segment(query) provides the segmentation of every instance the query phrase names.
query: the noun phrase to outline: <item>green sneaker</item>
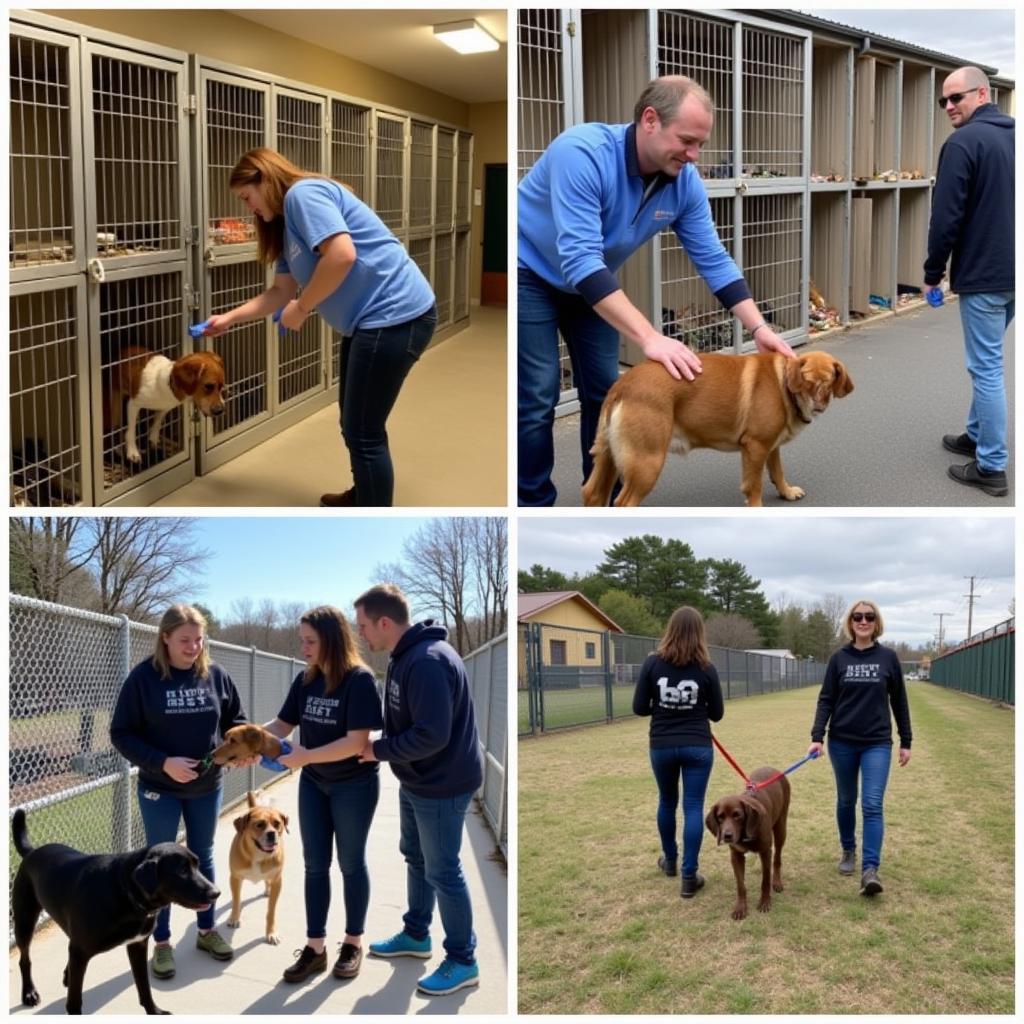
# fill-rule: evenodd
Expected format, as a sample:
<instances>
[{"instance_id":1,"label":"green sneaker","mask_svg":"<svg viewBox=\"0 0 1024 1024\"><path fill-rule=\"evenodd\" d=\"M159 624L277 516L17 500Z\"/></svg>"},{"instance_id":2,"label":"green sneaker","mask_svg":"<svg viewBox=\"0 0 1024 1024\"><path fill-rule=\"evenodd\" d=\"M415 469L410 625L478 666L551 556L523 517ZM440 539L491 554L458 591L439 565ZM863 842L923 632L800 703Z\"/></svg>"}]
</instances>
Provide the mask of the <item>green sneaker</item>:
<instances>
[{"instance_id":1,"label":"green sneaker","mask_svg":"<svg viewBox=\"0 0 1024 1024\"><path fill-rule=\"evenodd\" d=\"M176 972L172 949L169 945L156 945L154 949L154 953L151 963L151 972L155 978L162 980L173 978Z\"/></svg>"},{"instance_id":2,"label":"green sneaker","mask_svg":"<svg viewBox=\"0 0 1024 1024\"><path fill-rule=\"evenodd\" d=\"M203 934L197 934L196 949L209 953L214 959L225 961L233 958L233 949L219 934L215 929Z\"/></svg>"}]
</instances>

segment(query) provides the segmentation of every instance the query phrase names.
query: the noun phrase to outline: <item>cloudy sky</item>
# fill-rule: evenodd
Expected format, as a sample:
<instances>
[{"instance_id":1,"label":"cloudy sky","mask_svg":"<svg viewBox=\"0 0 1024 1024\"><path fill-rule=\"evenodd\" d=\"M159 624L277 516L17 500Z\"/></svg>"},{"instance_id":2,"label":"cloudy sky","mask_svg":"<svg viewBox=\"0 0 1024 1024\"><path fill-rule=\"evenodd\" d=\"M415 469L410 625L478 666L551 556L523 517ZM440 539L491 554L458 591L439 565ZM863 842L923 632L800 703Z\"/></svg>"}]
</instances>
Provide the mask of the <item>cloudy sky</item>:
<instances>
[{"instance_id":1,"label":"cloudy sky","mask_svg":"<svg viewBox=\"0 0 1024 1024\"><path fill-rule=\"evenodd\" d=\"M1013 591L1013 522L1005 517L911 517L901 518L797 516L772 518L722 515L714 517L661 518L633 517L626 518L520 517L518 532L518 568L527 569L536 562L569 574L591 571L603 558L603 551L621 538L649 533L690 543L697 558L735 559L745 565L773 606L779 598L811 608L825 593L838 593L848 602L867 597L879 604L885 618L887 639L918 645L936 637L942 611L946 643L966 637L969 577L975 575L974 633L1007 619Z\"/></svg>"},{"instance_id":2,"label":"cloudy sky","mask_svg":"<svg viewBox=\"0 0 1024 1024\"><path fill-rule=\"evenodd\" d=\"M828 8L798 9L805 13L876 33L998 69L1000 76L1015 78L1014 11L1006 4L1002 9L982 8L916 9L852 9Z\"/></svg>"}]
</instances>

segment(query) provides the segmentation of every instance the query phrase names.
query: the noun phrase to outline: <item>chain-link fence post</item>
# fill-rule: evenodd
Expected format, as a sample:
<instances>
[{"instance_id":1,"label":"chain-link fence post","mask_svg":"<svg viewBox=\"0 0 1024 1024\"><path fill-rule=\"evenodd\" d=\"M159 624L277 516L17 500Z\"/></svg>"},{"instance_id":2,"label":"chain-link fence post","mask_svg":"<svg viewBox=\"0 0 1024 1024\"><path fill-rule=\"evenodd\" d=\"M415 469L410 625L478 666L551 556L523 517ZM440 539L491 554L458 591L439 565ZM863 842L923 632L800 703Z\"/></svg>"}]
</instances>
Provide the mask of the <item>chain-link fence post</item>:
<instances>
[{"instance_id":1,"label":"chain-link fence post","mask_svg":"<svg viewBox=\"0 0 1024 1024\"><path fill-rule=\"evenodd\" d=\"M251 722L255 720L256 696L257 662L257 649L255 645L251 645L250 650L249 702L247 708L247 716ZM250 765L247 769L249 791L255 791L257 787L256 782L256 765Z\"/></svg>"},{"instance_id":2,"label":"chain-link fence post","mask_svg":"<svg viewBox=\"0 0 1024 1024\"><path fill-rule=\"evenodd\" d=\"M112 846L116 852L127 852L131 847L132 825L131 792L131 764L127 759L120 757L120 777L115 786L114 805L121 807L121 814L112 816L112 825L114 832ZM126 680L132 669L131 637L131 621L122 613L119 617L120 663L122 681ZM118 835L117 821L123 822L123 834ZM91 748L83 747L86 751Z\"/></svg>"}]
</instances>

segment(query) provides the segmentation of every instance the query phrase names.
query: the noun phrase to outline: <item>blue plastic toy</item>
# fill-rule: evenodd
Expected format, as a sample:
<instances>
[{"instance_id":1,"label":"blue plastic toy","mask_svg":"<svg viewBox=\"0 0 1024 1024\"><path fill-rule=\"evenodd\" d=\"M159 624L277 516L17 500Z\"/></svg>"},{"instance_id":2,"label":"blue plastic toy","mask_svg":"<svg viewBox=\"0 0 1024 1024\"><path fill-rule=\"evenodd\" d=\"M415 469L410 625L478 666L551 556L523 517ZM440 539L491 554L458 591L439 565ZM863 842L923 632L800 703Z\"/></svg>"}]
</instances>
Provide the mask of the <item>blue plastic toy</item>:
<instances>
[{"instance_id":1,"label":"blue plastic toy","mask_svg":"<svg viewBox=\"0 0 1024 1024\"><path fill-rule=\"evenodd\" d=\"M203 335L211 322L211 318L201 323L192 325L188 329L192 338L197 339Z\"/></svg>"},{"instance_id":2,"label":"blue plastic toy","mask_svg":"<svg viewBox=\"0 0 1024 1024\"><path fill-rule=\"evenodd\" d=\"M925 294L927 302L933 307L937 308L943 305L943 293L940 287L936 286L928 289Z\"/></svg>"},{"instance_id":3,"label":"blue plastic toy","mask_svg":"<svg viewBox=\"0 0 1024 1024\"><path fill-rule=\"evenodd\" d=\"M287 767L281 764L276 760L271 759L263 755L260 761L260 766L266 769L276 772L288 771ZM281 754L286 755L292 753L292 746L287 740L281 740Z\"/></svg>"}]
</instances>

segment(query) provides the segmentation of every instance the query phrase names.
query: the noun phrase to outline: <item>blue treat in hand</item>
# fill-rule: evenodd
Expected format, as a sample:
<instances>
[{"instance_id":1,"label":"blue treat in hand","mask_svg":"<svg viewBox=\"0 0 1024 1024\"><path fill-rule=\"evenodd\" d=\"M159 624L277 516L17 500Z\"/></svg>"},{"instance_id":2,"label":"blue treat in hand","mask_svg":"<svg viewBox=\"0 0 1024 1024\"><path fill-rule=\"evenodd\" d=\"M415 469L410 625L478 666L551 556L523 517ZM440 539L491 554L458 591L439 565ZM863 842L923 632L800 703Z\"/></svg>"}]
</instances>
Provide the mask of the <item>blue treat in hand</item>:
<instances>
[{"instance_id":1,"label":"blue treat in hand","mask_svg":"<svg viewBox=\"0 0 1024 1024\"><path fill-rule=\"evenodd\" d=\"M209 319L201 323L189 326L189 332L192 338L196 339L202 336L211 322Z\"/></svg>"},{"instance_id":2,"label":"blue treat in hand","mask_svg":"<svg viewBox=\"0 0 1024 1024\"><path fill-rule=\"evenodd\" d=\"M261 755L260 766L266 769L276 772L283 772L289 769L277 761ZM281 740L281 754L286 755L292 753L292 746L287 740Z\"/></svg>"},{"instance_id":3,"label":"blue treat in hand","mask_svg":"<svg viewBox=\"0 0 1024 1024\"><path fill-rule=\"evenodd\" d=\"M936 286L928 289L925 296L928 303L933 307L937 308L943 305L943 293L940 287Z\"/></svg>"},{"instance_id":4,"label":"blue treat in hand","mask_svg":"<svg viewBox=\"0 0 1024 1024\"><path fill-rule=\"evenodd\" d=\"M283 307L274 313L272 318L274 322L278 324L279 335L283 337L286 331L286 327L281 322L281 318L285 307Z\"/></svg>"}]
</instances>

